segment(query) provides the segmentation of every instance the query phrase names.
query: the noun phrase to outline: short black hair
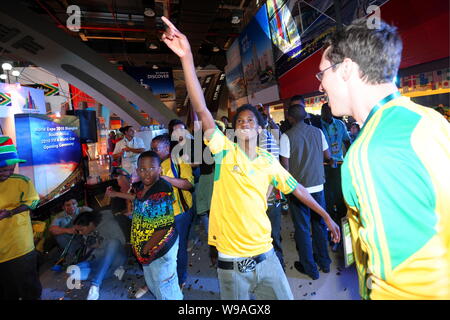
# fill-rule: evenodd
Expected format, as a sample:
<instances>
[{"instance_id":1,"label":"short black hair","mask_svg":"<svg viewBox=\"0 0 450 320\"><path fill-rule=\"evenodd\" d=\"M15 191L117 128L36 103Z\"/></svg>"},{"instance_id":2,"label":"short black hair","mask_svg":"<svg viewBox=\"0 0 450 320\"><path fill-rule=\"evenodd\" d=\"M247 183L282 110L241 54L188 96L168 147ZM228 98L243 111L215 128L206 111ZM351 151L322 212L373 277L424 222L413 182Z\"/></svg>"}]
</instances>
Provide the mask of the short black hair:
<instances>
[{"instance_id":1,"label":"short black hair","mask_svg":"<svg viewBox=\"0 0 450 320\"><path fill-rule=\"evenodd\" d=\"M301 95L293 95L295 96L291 97L290 102L291 105L293 101L300 100L300 104L305 105L305 101L303 96Z\"/></svg>"},{"instance_id":2,"label":"short black hair","mask_svg":"<svg viewBox=\"0 0 450 320\"><path fill-rule=\"evenodd\" d=\"M161 143L166 145L170 147L171 138L170 138L169 134L165 133L166 134L159 135L155 137L152 139L152 143L155 142Z\"/></svg>"},{"instance_id":3,"label":"short black hair","mask_svg":"<svg viewBox=\"0 0 450 320\"><path fill-rule=\"evenodd\" d=\"M146 151L142 153L141 153L138 158L138 166L139 164L141 159L146 158L152 158L157 159L159 165L161 164L161 160L156 152L152 151Z\"/></svg>"},{"instance_id":4,"label":"short black hair","mask_svg":"<svg viewBox=\"0 0 450 320\"><path fill-rule=\"evenodd\" d=\"M242 105L237 109L233 119L233 128L236 128L236 124L239 114L243 112L244 111L251 111L255 116L260 127L264 128L264 120L260 113L256 108L256 107L250 104L245 104L243 105Z\"/></svg>"},{"instance_id":5,"label":"short black hair","mask_svg":"<svg viewBox=\"0 0 450 320\"><path fill-rule=\"evenodd\" d=\"M121 127L119 130L120 132L124 134L131 128L133 127L131 126L124 126L126 127Z\"/></svg>"},{"instance_id":6,"label":"short black hair","mask_svg":"<svg viewBox=\"0 0 450 320\"><path fill-rule=\"evenodd\" d=\"M288 109L288 116L292 117L295 121L299 122L305 119L307 115L307 113L304 107L305 106L303 106L299 104L293 104L295 105L291 105Z\"/></svg>"},{"instance_id":7,"label":"short black hair","mask_svg":"<svg viewBox=\"0 0 450 320\"><path fill-rule=\"evenodd\" d=\"M99 225L102 219L102 215L99 212L95 211L91 211L93 212L83 212L78 215L75 219L72 225L76 225L87 226L92 222L95 226Z\"/></svg>"},{"instance_id":8,"label":"short black hair","mask_svg":"<svg viewBox=\"0 0 450 320\"><path fill-rule=\"evenodd\" d=\"M173 131L173 128L177 125L182 124L184 127L185 128L187 127L186 124L182 121L178 119L171 119L168 125L169 136L170 134L170 137Z\"/></svg>"}]
</instances>

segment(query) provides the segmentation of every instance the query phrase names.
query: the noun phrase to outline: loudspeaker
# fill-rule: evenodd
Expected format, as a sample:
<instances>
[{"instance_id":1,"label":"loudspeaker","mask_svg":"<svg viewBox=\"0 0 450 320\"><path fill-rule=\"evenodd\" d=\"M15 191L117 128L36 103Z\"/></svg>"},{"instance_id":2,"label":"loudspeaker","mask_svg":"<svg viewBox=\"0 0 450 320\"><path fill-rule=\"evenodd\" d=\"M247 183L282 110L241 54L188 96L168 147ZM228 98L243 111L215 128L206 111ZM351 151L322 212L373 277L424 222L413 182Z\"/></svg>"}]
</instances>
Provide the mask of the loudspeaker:
<instances>
[{"instance_id":1,"label":"loudspeaker","mask_svg":"<svg viewBox=\"0 0 450 320\"><path fill-rule=\"evenodd\" d=\"M66 114L69 115L75 115L79 117L80 121L80 143L92 143L97 142L97 130L96 111L92 110L68 110Z\"/></svg>"}]
</instances>

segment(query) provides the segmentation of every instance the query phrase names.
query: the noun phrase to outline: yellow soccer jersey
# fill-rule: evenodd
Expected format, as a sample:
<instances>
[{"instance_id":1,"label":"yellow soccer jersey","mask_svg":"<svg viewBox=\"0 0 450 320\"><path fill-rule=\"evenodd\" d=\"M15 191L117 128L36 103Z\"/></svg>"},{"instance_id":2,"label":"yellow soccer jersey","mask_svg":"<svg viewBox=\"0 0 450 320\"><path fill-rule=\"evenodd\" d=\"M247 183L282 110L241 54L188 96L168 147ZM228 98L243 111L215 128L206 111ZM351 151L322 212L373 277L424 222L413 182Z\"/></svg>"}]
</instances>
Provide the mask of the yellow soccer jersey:
<instances>
[{"instance_id":1,"label":"yellow soccer jersey","mask_svg":"<svg viewBox=\"0 0 450 320\"><path fill-rule=\"evenodd\" d=\"M271 154L261 148L257 148L258 157L251 161L237 144L233 143L216 128L210 140L205 142L209 147L215 158L216 163L213 194L211 204L208 238L209 245L215 245L219 252L232 256L245 257L254 256L266 252L272 248L271 223L266 213L267 207L266 197L269 185L273 185L283 193L288 194L295 190L297 182L280 164Z\"/></svg>"},{"instance_id":2,"label":"yellow soccer jersey","mask_svg":"<svg viewBox=\"0 0 450 320\"><path fill-rule=\"evenodd\" d=\"M174 200L173 204L174 216L176 216L184 212L180 199L179 192L182 191L185 200L187 205L191 208L193 204L192 195L190 191L186 190L181 190L175 187L173 187ZM181 179L186 179L194 185L194 179L191 166L185 163L180 163L179 166L175 165L174 168L176 170L180 169L181 172L178 174ZM162 175L174 178L174 175L171 167L171 163L170 158L162 162L161 165L162 171Z\"/></svg>"},{"instance_id":3,"label":"yellow soccer jersey","mask_svg":"<svg viewBox=\"0 0 450 320\"><path fill-rule=\"evenodd\" d=\"M34 249L33 234L29 211L25 211L11 217L0 220L0 263L8 261L24 255L30 252ZM0 182L0 209L13 210L21 205L25 205L32 209L36 207L39 201L39 197L30 179L22 175L12 174L6 181Z\"/></svg>"}]
</instances>

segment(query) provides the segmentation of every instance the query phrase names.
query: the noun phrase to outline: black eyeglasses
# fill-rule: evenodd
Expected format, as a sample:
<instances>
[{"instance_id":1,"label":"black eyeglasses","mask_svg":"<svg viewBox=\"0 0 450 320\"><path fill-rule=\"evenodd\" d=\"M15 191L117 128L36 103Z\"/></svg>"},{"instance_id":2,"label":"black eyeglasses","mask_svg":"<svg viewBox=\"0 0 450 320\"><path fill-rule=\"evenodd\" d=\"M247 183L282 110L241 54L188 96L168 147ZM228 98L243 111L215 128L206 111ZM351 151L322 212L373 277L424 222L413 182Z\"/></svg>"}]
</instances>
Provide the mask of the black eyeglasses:
<instances>
[{"instance_id":1,"label":"black eyeglasses","mask_svg":"<svg viewBox=\"0 0 450 320\"><path fill-rule=\"evenodd\" d=\"M316 76L317 79L321 82L322 82L323 76L325 71L327 71L327 70L336 66L340 64L341 62L334 64L317 73Z\"/></svg>"}]
</instances>

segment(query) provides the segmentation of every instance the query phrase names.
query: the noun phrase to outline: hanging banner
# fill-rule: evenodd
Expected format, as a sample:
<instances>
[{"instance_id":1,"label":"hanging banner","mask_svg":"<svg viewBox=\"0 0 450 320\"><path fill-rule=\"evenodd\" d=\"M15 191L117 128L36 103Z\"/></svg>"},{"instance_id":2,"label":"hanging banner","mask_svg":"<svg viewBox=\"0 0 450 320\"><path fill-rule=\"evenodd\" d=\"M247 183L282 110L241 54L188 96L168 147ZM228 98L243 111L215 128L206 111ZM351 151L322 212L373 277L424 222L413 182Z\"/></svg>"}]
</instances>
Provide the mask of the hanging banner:
<instances>
[{"instance_id":1,"label":"hanging banner","mask_svg":"<svg viewBox=\"0 0 450 320\"><path fill-rule=\"evenodd\" d=\"M42 90L20 86L15 84L0 84L0 117L5 118L20 113L25 113L46 114L46 107L44 93Z\"/></svg>"},{"instance_id":2,"label":"hanging banner","mask_svg":"<svg viewBox=\"0 0 450 320\"><path fill-rule=\"evenodd\" d=\"M240 51L244 76L247 86L248 99L251 104L268 103L279 100L279 95L277 82L275 76L274 63L272 49L272 43L269 28L266 5L263 5L257 12L254 17L242 32L239 37Z\"/></svg>"},{"instance_id":3,"label":"hanging banner","mask_svg":"<svg viewBox=\"0 0 450 320\"><path fill-rule=\"evenodd\" d=\"M57 83L53 83L51 84L22 84L22 86L24 86L42 90L44 91L44 95L47 96L59 96L59 84Z\"/></svg>"},{"instance_id":4,"label":"hanging banner","mask_svg":"<svg viewBox=\"0 0 450 320\"><path fill-rule=\"evenodd\" d=\"M171 101L176 99L172 68L165 68L153 69L145 67L125 67L124 71L132 77L145 88L152 92L152 94L159 98L162 101Z\"/></svg>"}]
</instances>

